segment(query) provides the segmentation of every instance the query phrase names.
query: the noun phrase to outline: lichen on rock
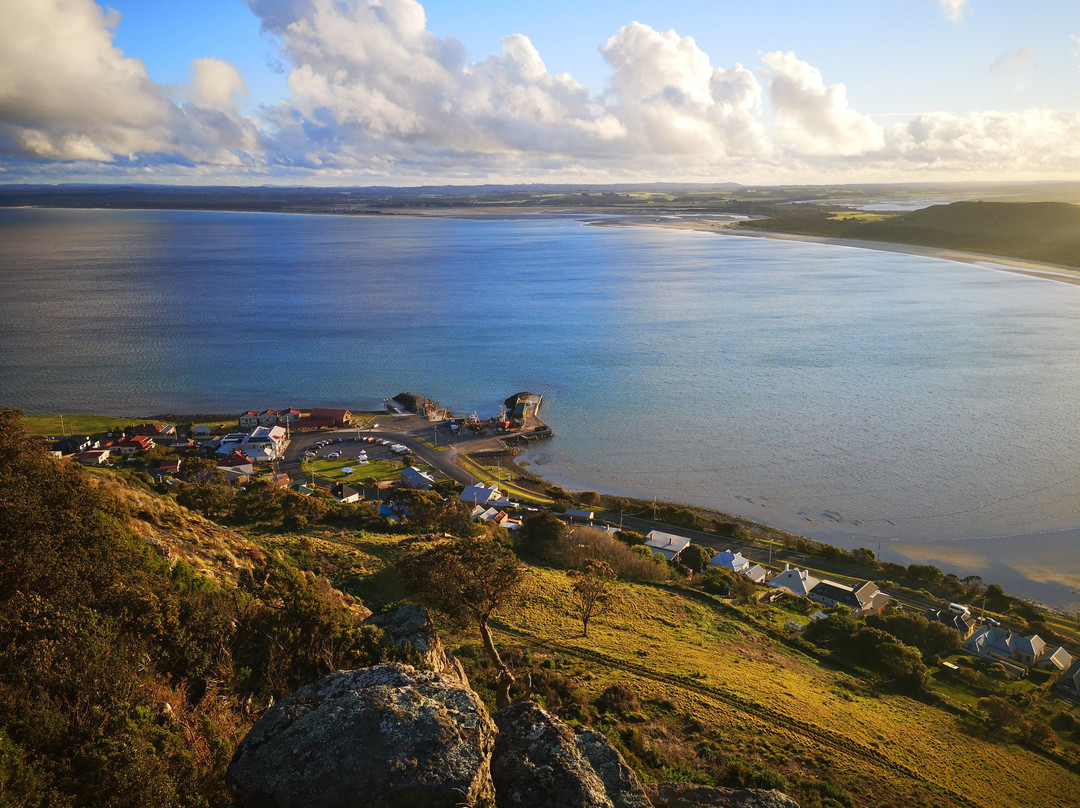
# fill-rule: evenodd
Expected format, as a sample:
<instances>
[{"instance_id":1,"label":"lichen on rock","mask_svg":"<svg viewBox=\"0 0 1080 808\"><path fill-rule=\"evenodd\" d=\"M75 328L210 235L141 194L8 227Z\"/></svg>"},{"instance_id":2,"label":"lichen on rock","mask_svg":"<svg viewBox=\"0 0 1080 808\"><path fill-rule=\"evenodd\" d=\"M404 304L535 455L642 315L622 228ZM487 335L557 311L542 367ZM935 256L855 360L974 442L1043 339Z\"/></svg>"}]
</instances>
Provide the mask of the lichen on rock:
<instances>
[{"instance_id":1,"label":"lichen on rock","mask_svg":"<svg viewBox=\"0 0 1080 808\"><path fill-rule=\"evenodd\" d=\"M496 729L478 696L456 679L436 672L418 671L410 666L391 664L328 675L270 709L241 742L227 771L226 782L239 808L344 808L348 806L379 808L447 808L493 798L489 765Z\"/></svg>"}]
</instances>

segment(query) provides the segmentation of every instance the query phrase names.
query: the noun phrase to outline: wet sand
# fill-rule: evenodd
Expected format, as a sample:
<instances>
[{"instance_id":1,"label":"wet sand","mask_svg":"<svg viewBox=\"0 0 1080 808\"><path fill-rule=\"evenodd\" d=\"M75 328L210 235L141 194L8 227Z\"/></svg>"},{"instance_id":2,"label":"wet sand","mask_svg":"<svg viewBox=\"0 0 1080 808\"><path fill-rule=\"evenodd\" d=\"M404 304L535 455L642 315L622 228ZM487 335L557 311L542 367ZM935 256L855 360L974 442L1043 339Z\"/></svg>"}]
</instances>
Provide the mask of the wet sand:
<instances>
[{"instance_id":1,"label":"wet sand","mask_svg":"<svg viewBox=\"0 0 1080 808\"><path fill-rule=\"evenodd\" d=\"M908 254L977 265L987 268L1013 272L1043 279L1080 285L1080 269L1063 266L989 254L933 247L886 242L748 230L733 227L734 221L703 219L684 219L660 220L655 217L625 218L612 224L655 227L720 233L724 235L752 238L766 238Z\"/></svg>"}]
</instances>

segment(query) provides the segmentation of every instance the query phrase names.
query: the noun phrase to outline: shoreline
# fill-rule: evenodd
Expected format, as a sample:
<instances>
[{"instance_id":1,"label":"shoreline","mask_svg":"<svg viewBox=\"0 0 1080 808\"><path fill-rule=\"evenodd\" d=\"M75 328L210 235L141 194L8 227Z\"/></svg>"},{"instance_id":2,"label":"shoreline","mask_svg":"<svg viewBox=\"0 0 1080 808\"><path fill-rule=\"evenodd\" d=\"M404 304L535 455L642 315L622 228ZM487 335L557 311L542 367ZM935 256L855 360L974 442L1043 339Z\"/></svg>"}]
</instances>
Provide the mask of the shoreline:
<instances>
[{"instance_id":1,"label":"shoreline","mask_svg":"<svg viewBox=\"0 0 1080 808\"><path fill-rule=\"evenodd\" d=\"M601 223L605 226L651 227L713 233L727 236L774 239L904 254L968 264L999 271L1005 271L1051 281L1080 285L1080 269L1055 264L947 248L878 241L745 229L733 227L735 221L721 221L698 218L694 219L658 221L635 221L628 219L619 222Z\"/></svg>"}]
</instances>

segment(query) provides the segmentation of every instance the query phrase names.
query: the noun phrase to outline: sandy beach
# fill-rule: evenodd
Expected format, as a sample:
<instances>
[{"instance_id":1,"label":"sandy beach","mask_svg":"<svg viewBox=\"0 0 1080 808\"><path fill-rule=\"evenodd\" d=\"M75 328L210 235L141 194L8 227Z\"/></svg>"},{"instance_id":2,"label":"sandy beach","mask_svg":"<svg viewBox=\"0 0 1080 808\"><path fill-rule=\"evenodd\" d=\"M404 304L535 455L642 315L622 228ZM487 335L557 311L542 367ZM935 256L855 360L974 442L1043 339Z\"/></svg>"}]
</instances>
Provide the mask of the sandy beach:
<instances>
[{"instance_id":1,"label":"sandy beach","mask_svg":"<svg viewBox=\"0 0 1080 808\"><path fill-rule=\"evenodd\" d=\"M1080 269L988 254L932 247L885 242L747 230L733 227L734 222L708 219L659 220L654 217L635 220L627 217L610 224L656 227L721 233L725 235L753 238L765 238L814 243L916 255L983 266L990 269L1009 271L1043 279L1080 285Z\"/></svg>"}]
</instances>

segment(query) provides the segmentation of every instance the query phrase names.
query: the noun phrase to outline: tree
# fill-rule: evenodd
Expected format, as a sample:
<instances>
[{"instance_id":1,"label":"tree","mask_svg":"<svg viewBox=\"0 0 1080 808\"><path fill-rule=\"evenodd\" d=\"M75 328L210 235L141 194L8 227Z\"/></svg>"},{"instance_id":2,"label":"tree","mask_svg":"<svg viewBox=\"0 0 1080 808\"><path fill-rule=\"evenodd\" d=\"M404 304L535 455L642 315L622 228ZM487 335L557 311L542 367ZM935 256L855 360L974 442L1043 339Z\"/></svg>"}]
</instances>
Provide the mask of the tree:
<instances>
[{"instance_id":1,"label":"tree","mask_svg":"<svg viewBox=\"0 0 1080 808\"><path fill-rule=\"evenodd\" d=\"M708 566L714 554L713 552L699 545L691 543L682 551L679 557L680 562L692 571L696 573L705 570Z\"/></svg>"},{"instance_id":2,"label":"tree","mask_svg":"<svg viewBox=\"0 0 1080 808\"><path fill-rule=\"evenodd\" d=\"M486 652L497 670L496 683L496 703L499 710L510 704L510 691L515 680L509 669L502 660L494 643L488 623L496 611L513 603L518 597L525 578L525 568L512 552L491 538L441 540L406 557L398 562L398 570L405 584L421 601L457 622L473 622L478 626Z\"/></svg>"},{"instance_id":3,"label":"tree","mask_svg":"<svg viewBox=\"0 0 1080 808\"><path fill-rule=\"evenodd\" d=\"M528 553L539 556L544 555L564 540L567 532L566 526L551 511L541 511L526 517L517 533L521 547Z\"/></svg>"},{"instance_id":4,"label":"tree","mask_svg":"<svg viewBox=\"0 0 1080 808\"><path fill-rule=\"evenodd\" d=\"M603 561L593 560L586 563L584 571L572 571L570 575L573 581L573 588L583 627L583 636L587 637L589 624L591 619L612 609L616 605L614 589L616 577L610 565Z\"/></svg>"}]
</instances>

